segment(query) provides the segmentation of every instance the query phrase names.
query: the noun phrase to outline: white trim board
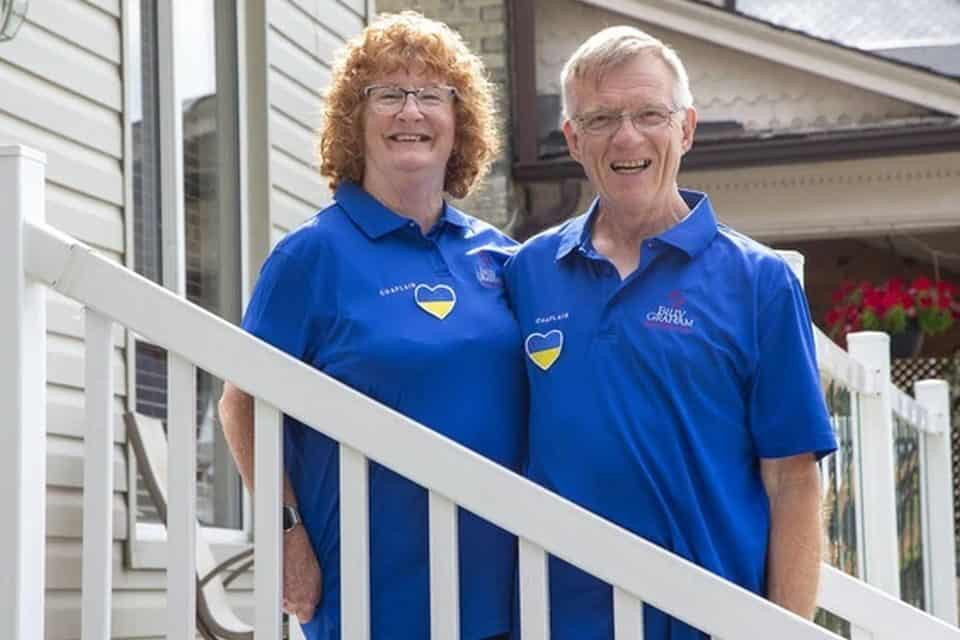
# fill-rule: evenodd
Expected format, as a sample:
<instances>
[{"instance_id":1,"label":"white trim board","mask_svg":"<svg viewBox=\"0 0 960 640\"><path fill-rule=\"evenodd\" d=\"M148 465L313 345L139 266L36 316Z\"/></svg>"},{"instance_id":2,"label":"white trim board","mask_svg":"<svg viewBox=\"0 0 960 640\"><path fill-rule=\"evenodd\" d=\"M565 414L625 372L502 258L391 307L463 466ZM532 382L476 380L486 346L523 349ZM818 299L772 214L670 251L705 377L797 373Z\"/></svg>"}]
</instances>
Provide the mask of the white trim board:
<instances>
[{"instance_id":1,"label":"white trim board","mask_svg":"<svg viewBox=\"0 0 960 640\"><path fill-rule=\"evenodd\" d=\"M960 115L960 82L926 71L851 50L801 34L782 30L772 25L685 0L577 0L582 3L617 13L636 20L655 25L739 51L866 90L953 115Z\"/></svg>"}]
</instances>

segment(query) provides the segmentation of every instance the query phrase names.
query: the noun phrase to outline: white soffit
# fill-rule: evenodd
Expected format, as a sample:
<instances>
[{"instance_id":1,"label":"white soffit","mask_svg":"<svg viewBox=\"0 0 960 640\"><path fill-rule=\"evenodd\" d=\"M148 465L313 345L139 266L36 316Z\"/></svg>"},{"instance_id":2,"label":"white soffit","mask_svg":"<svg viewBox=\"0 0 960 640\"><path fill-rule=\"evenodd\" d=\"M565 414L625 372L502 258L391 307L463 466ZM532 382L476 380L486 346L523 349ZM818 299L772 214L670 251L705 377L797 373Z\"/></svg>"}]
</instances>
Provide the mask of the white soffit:
<instances>
[{"instance_id":1,"label":"white soffit","mask_svg":"<svg viewBox=\"0 0 960 640\"><path fill-rule=\"evenodd\" d=\"M782 30L777 27L686 0L578 0L585 4L612 11L636 20L656 25L694 37L877 93L953 115L960 115L960 82L928 72L881 59L870 54L853 51L803 35Z\"/></svg>"}]
</instances>

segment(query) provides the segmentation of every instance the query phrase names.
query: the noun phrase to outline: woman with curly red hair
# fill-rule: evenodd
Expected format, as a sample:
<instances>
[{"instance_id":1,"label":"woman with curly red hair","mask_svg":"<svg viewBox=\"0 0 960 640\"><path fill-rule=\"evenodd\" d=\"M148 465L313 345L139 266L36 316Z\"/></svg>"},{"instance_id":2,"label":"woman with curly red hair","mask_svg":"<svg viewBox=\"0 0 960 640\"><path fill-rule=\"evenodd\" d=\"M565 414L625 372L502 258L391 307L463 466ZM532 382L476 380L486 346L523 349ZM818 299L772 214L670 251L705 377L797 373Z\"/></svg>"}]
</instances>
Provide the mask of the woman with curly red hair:
<instances>
[{"instance_id":1,"label":"woman with curly red hair","mask_svg":"<svg viewBox=\"0 0 960 640\"><path fill-rule=\"evenodd\" d=\"M383 16L348 44L333 71L317 148L320 169L334 191L334 202L281 241L266 261L242 324L248 331L361 392L513 470L520 468L527 401L520 333L506 301L501 273L504 257L514 243L494 228L457 210L443 199L445 193L460 199L480 180L498 149L491 87L480 61L451 29L413 12ZM338 446L322 433L285 416L284 606L299 618L309 640L340 638L340 571L340 567ZM429 637L428 498L423 488L372 462L369 469L371 630L373 639L425 639ZM514 537L462 509L458 515L461 639L493 639L509 632L516 545ZM229 384L220 405L225 433L247 486L252 488L252 400L243 392Z\"/></svg>"}]
</instances>

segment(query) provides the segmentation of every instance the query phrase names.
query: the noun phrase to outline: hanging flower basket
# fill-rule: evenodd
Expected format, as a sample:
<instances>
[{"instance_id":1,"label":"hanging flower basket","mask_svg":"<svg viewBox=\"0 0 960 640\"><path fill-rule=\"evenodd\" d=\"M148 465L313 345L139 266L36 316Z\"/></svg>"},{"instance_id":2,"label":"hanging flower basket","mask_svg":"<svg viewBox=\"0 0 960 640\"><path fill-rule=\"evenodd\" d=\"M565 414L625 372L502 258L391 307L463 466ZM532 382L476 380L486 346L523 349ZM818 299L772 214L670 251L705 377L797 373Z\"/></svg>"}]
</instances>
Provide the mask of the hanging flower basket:
<instances>
[{"instance_id":1,"label":"hanging flower basket","mask_svg":"<svg viewBox=\"0 0 960 640\"><path fill-rule=\"evenodd\" d=\"M865 281L860 283L844 282L834 293L832 299L834 305L826 315L825 320L830 337L844 346L847 333L858 331L883 331L891 336L891 357L916 357L919 353L924 336L941 334L949 330L960 316L960 289L954 284L944 281L933 281L925 277L919 277L908 283L899 278L892 278L878 285Z\"/></svg>"}]
</instances>

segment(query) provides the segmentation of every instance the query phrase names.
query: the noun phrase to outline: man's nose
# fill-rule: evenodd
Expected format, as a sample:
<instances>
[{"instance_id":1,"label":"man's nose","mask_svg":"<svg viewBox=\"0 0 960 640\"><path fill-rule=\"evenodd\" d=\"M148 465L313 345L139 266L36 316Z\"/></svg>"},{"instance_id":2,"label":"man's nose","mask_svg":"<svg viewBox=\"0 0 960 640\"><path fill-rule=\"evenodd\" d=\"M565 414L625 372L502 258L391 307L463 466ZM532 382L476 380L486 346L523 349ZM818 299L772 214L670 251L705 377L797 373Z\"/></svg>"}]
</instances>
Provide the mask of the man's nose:
<instances>
[{"instance_id":1,"label":"man's nose","mask_svg":"<svg viewBox=\"0 0 960 640\"><path fill-rule=\"evenodd\" d=\"M627 114L623 114L617 127L611 137L611 141L616 144L626 144L631 143L643 138L644 133L635 126L631 118Z\"/></svg>"}]
</instances>

